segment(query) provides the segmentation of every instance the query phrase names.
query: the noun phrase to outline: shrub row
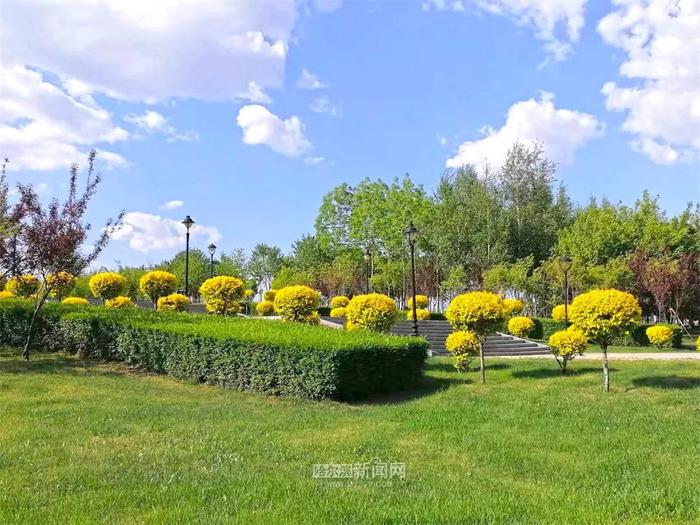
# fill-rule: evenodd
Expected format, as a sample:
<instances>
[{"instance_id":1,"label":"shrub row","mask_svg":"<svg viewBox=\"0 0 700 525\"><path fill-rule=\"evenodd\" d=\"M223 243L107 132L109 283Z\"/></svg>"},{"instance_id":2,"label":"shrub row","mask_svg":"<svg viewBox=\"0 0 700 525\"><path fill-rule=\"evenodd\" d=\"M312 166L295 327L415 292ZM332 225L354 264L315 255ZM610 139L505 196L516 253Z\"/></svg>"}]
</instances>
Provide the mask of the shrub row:
<instances>
[{"instance_id":1,"label":"shrub row","mask_svg":"<svg viewBox=\"0 0 700 525\"><path fill-rule=\"evenodd\" d=\"M155 372L166 373L178 378L277 395L291 395L312 398L356 399L415 386L422 376L428 345L422 338L401 337L362 332L352 333L327 328L264 320L213 317L199 314L169 313L138 309L110 310L98 307L78 308L48 304L39 323L35 347L79 353L83 356L122 361ZM21 301L3 301L0 305L0 339L5 345L21 346L31 314L31 304Z\"/></svg>"},{"instance_id":2,"label":"shrub row","mask_svg":"<svg viewBox=\"0 0 700 525\"><path fill-rule=\"evenodd\" d=\"M544 340L548 340L550 336L557 332L566 328L566 325L564 321L559 321L549 318L533 318L534 325L534 329L530 332L529 336L531 339Z\"/></svg>"}]
</instances>

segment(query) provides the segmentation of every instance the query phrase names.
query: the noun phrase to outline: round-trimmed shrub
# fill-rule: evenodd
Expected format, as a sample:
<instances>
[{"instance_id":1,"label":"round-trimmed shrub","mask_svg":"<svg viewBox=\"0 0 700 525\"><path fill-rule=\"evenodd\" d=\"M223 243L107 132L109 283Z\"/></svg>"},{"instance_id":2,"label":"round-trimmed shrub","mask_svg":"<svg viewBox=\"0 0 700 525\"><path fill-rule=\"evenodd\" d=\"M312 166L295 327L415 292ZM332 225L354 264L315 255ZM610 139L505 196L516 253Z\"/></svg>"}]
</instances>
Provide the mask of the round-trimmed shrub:
<instances>
[{"instance_id":1,"label":"round-trimmed shrub","mask_svg":"<svg viewBox=\"0 0 700 525\"><path fill-rule=\"evenodd\" d=\"M340 306L342 307L335 307L330 310L330 317L345 317L347 313L347 310L345 306Z\"/></svg>"},{"instance_id":2,"label":"round-trimmed shrub","mask_svg":"<svg viewBox=\"0 0 700 525\"><path fill-rule=\"evenodd\" d=\"M230 276L218 276L206 280L201 286L199 290L206 304L206 308L208 312L224 315L235 314L240 311L240 301L243 297L245 293L245 284L241 279Z\"/></svg>"},{"instance_id":3,"label":"round-trimmed shrub","mask_svg":"<svg viewBox=\"0 0 700 525\"><path fill-rule=\"evenodd\" d=\"M417 320L428 320L432 317L430 311L424 308L416 308L416 314ZM406 317L407 320L413 320L413 310L409 309L407 312Z\"/></svg>"},{"instance_id":4,"label":"round-trimmed shrub","mask_svg":"<svg viewBox=\"0 0 700 525\"><path fill-rule=\"evenodd\" d=\"M157 306L159 298L172 294L175 289L177 281L176 275L170 272L159 270L146 272L139 280L139 287L142 293L151 300L154 306Z\"/></svg>"},{"instance_id":5,"label":"round-trimmed shrub","mask_svg":"<svg viewBox=\"0 0 700 525\"><path fill-rule=\"evenodd\" d=\"M16 296L22 298L29 298L39 290L40 286L40 282L38 278L30 274L16 276L10 278L5 285L6 291L10 292Z\"/></svg>"},{"instance_id":6,"label":"round-trimmed shrub","mask_svg":"<svg viewBox=\"0 0 700 525\"><path fill-rule=\"evenodd\" d=\"M317 310L320 305L321 296L319 292L305 285L293 285L278 290L275 296L274 305L275 311L284 321L293 322L299 322L309 324L318 324L320 321L320 316Z\"/></svg>"},{"instance_id":7,"label":"round-trimmed shrub","mask_svg":"<svg viewBox=\"0 0 700 525\"><path fill-rule=\"evenodd\" d=\"M503 299L504 312L505 316L513 316L522 313L525 307L525 303L519 299L513 298Z\"/></svg>"},{"instance_id":8,"label":"round-trimmed shrub","mask_svg":"<svg viewBox=\"0 0 700 525\"><path fill-rule=\"evenodd\" d=\"M646 328L646 334L650 342L659 349L670 346L673 338L673 329L667 325L654 325Z\"/></svg>"},{"instance_id":9,"label":"round-trimmed shrub","mask_svg":"<svg viewBox=\"0 0 700 525\"><path fill-rule=\"evenodd\" d=\"M330 303L330 307L333 309L339 308L343 308L347 306L350 300L348 297L344 296L336 296L331 299Z\"/></svg>"},{"instance_id":10,"label":"round-trimmed shrub","mask_svg":"<svg viewBox=\"0 0 700 525\"><path fill-rule=\"evenodd\" d=\"M272 289L265 291L263 294L263 300L266 301L270 302L274 302L277 291L276 289Z\"/></svg>"},{"instance_id":11,"label":"round-trimmed shrub","mask_svg":"<svg viewBox=\"0 0 700 525\"><path fill-rule=\"evenodd\" d=\"M256 310L259 316L269 316L274 315L275 311L274 305L273 301L265 300L256 305Z\"/></svg>"},{"instance_id":12,"label":"round-trimmed shrub","mask_svg":"<svg viewBox=\"0 0 700 525\"><path fill-rule=\"evenodd\" d=\"M114 272L104 272L92 275L89 281L89 288L94 297L101 299L104 301L115 298L125 292L127 288L127 281L125 277L118 273Z\"/></svg>"},{"instance_id":13,"label":"round-trimmed shrub","mask_svg":"<svg viewBox=\"0 0 700 525\"><path fill-rule=\"evenodd\" d=\"M583 354L587 347L587 339L583 332L578 329L570 326L569 328L556 332L549 337L548 344L551 353L553 354L563 373L566 373L566 368L568 361L572 360L577 355Z\"/></svg>"},{"instance_id":14,"label":"round-trimmed shrub","mask_svg":"<svg viewBox=\"0 0 700 525\"><path fill-rule=\"evenodd\" d=\"M558 305L557 305L552 309L551 318L557 321L563 322L565 319L566 308L564 304L560 304Z\"/></svg>"},{"instance_id":15,"label":"round-trimmed shrub","mask_svg":"<svg viewBox=\"0 0 700 525\"><path fill-rule=\"evenodd\" d=\"M416 294L416 309L427 309L429 305L429 299L426 295ZM407 308L412 311L413 308L413 299L414 298L410 297L407 302Z\"/></svg>"},{"instance_id":16,"label":"round-trimmed shrub","mask_svg":"<svg viewBox=\"0 0 700 525\"><path fill-rule=\"evenodd\" d=\"M3 290L4 291L0 291L0 299L16 299L17 297L15 294L9 291Z\"/></svg>"},{"instance_id":17,"label":"round-trimmed shrub","mask_svg":"<svg viewBox=\"0 0 700 525\"><path fill-rule=\"evenodd\" d=\"M76 280L75 276L65 271L60 271L55 274L48 274L46 277L46 285L50 290L50 296L61 299L69 293L73 288L75 286Z\"/></svg>"},{"instance_id":18,"label":"round-trimmed shrub","mask_svg":"<svg viewBox=\"0 0 700 525\"><path fill-rule=\"evenodd\" d=\"M375 293L354 296L346 308L346 316L347 322L345 327L349 330L354 330L365 329L373 331L384 332L388 331L394 323L397 311L396 303L389 297L383 294Z\"/></svg>"},{"instance_id":19,"label":"round-trimmed shrub","mask_svg":"<svg viewBox=\"0 0 700 525\"><path fill-rule=\"evenodd\" d=\"M696 351L700 351L700 337L698 337L695 342Z\"/></svg>"},{"instance_id":20,"label":"round-trimmed shrub","mask_svg":"<svg viewBox=\"0 0 700 525\"><path fill-rule=\"evenodd\" d=\"M81 297L70 296L64 298L61 302L61 304L76 306L87 306L91 303L86 299Z\"/></svg>"},{"instance_id":21,"label":"round-trimmed shrub","mask_svg":"<svg viewBox=\"0 0 700 525\"><path fill-rule=\"evenodd\" d=\"M182 312L188 310L189 302L188 297L183 294L177 293L173 293L159 298L157 302L157 309L164 311L178 311Z\"/></svg>"},{"instance_id":22,"label":"round-trimmed shrub","mask_svg":"<svg viewBox=\"0 0 700 525\"><path fill-rule=\"evenodd\" d=\"M471 360L479 354L481 343L476 333L469 331L455 331L448 336L445 343L447 351L455 357L455 361L454 365L458 370L463 371L469 370Z\"/></svg>"},{"instance_id":23,"label":"round-trimmed shrub","mask_svg":"<svg viewBox=\"0 0 700 525\"><path fill-rule=\"evenodd\" d=\"M517 337L525 337L535 328L535 324L533 320L527 317L517 316L510 319L508 323L508 329L509 333Z\"/></svg>"},{"instance_id":24,"label":"round-trimmed shrub","mask_svg":"<svg viewBox=\"0 0 700 525\"><path fill-rule=\"evenodd\" d=\"M114 309L133 308L135 305L129 297L125 296L118 296L111 299L105 300L105 307Z\"/></svg>"},{"instance_id":25,"label":"round-trimmed shrub","mask_svg":"<svg viewBox=\"0 0 700 525\"><path fill-rule=\"evenodd\" d=\"M473 331L481 338L500 327L505 314L502 297L490 292L478 291L459 295L452 300L445 313L448 321L457 330L466 330Z\"/></svg>"}]
</instances>

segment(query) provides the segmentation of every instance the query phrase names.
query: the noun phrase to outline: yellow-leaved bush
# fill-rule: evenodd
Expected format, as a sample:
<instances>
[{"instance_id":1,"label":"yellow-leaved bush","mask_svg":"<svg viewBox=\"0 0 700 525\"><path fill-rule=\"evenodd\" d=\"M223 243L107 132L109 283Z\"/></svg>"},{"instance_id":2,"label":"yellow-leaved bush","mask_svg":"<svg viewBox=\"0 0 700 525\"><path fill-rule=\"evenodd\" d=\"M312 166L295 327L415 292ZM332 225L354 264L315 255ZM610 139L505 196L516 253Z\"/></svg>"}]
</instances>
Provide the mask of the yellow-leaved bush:
<instances>
[{"instance_id":1,"label":"yellow-leaved bush","mask_svg":"<svg viewBox=\"0 0 700 525\"><path fill-rule=\"evenodd\" d=\"M552 309L551 318L557 321L561 322L565 321L566 315L566 308L564 304L559 304Z\"/></svg>"},{"instance_id":2,"label":"yellow-leaved bush","mask_svg":"<svg viewBox=\"0 0 700 525\"><path fill-rule=\"evenodd\" d=\"M199 291L205 302L207 311L211 313L224 315L235 314L240 311L240 301L243 297L246 289L243 281L237 277L227 276L218 276L206 280L200 287Z\"/></svg>"},{"instance_id":3,"label":"yellow-leaved bush","mask_svg":"<svg viewBox=\"0 0 700 525\"><path fill-rule=\"evenodd\" d=\"M112 298L105 301L105 307L114 309L131 308L135 306L133 302L129 297L125 296L119 296Z\"/></svg>"},{"instance_id":4,"label":"yellow-leaved bush","mask_svg":"<svg viewBox=\"0 0 700 525\"><path fill-rule=\"evenodd\" d=\"M330 303L330 307L333 309L339 308L343 308L347 306L350 300L348 297L344 296L336 296L331 299Z\"/></svg>"},{"instance_id":5,"label":"yellow-leaved bush","mask_svg":"<svg viewBox=\"0 0 700 525\"><path fill-rule=\"evenodd\" d=\"M507 326L509 333L517 337L526 337L535 327L534 321L527 317L517 316L510 319Z\"/></svg>"},{"instance_id":6,"label":"yellow-leaved bush","mask_svg":"<svg viewBox=\"0 0 700 525\"><path fill-rule=\"evenodd\" d=\"M266 301L270 302L274 302L277 291L278 290L272 289L268 290L263 293L263 300Z\"/></svg>"},{"instance_id":7,"label":"yellow-leaved bush","mask_svg":"<svg viewBox=\"0 0 700 525\"><path fill-rule=\"evenodd\" d=\"M341 307L337 307L331 308L330 313L330 317L345 317L346 315L347 310L345 306L339 306Z\"/></svg>"},{"instance_id":8,"label":"yellow-leaved bush","mask_svg":"<svg viewBox=\"0 0 700 525\"><path fill-rule=\"evenodd\" d=\"M158 298L157 305L157 310L168 311L187 311L189 304L189 298L183 294L177 293L171 293L171 294Z\"/></svg>"},{"instance_id":9,"label":"yellow-leaved bush","mask_svg":"<svg viewBox=\"0 0 700 525\"><path fill-rule=\"evenodd\" d=\"M114 272L103 272L92 275L89 281L89 288L94 297L101 299L104 301L115 298L125 292L127 288L127 281L125 277L118 273Z\"/></svg>"},{"instance_id":10,"label":"yellow-leaved bush","mask_svg":"<svg viewBox=\"0 0 700 525\"><path fill-rule=\"evenodd\" d=\"M473 331L482 339L487 334L496 330L501 324L505 314L503 300L500 296L491 292L477 291L460 294L452 300L445 313L447 319L456 330L464 330Z\"/></svg>"},{"instance_id":11,"label":"yellow-leaved bush","mask_svg":"<svg viewBox=\"0 0 700 525\"><path fill-rule=\"evenodd\" d=\"M587 339L582 331L574 327L570 327L564 330L558 331L551 335L548 340L548 345L551 353L553 354L563 373L566 373L566 368L568 361L572 360L577 355L583 354L587 347Z\"/></svg>"},{"instance_id":12,"label":"yellow-leaved bush","mask_svg":"<svg viewBox=\"0 0 700 525\"><path fill-rule=\"evenodd\" d=\"M481 344L477 334L471 331L455 331L448 336L445 342L445 346L447 350L455 359L454 365L458 370L463 371L468 370L472 359L479 354Z\"/></svg>"},{"instance_id":13,"label":"yellow-leaved bush","mask_svg":"<svg viewBox=\"0 0 700 525\"><path fill-rule=\"evenodd\" d=\"M25 298L29 298L39 290L40 286L40 282L38 278L30 274L11 277L5 285L5 290L11 293L18 297Z\"/></svg>"},{"instance_id":14,"label":"yellow-leaved bush","mask_svg":"<svg viewBox=\"0 0 700 525\"><path fill-rule=\"evenodd\" d=\"M159 270L146 272L139 280L139 287L142 293L151 300L154 306L157 306L158 299L173 293L175 289L177 281L176 275L170 272Z\"/></svg>"},{"instance_id":15,"label":"yellow-leaved bush","mask_svg":"<svg viewBox=\"0 0 700 525\"><path fill-rule=\"evenodd\" d=\"M505 316L513 316L522 313L525 307L525 303L519 299L513 298L503 299L504 312Z\"/></svg>"},{"instance_id":16,"label":"yellow-leaved bush","mask_svg":"<svg viewBox=\"0 0 700 525\"><path fill-rule=\"evenodd\" d=\"M4 291L0 291L0 299L16 299L17 297L15 294L9 291L3 290Z\"/></svg>"},{"instance_id":17,"label":"yellow-leaved bush","mask_svg":"<svg viewBox=\"0 0 700 525\"><path fill-rule=\"evenodd\" d=\"M638 325L641 315L641 309L635 297L628 293L614 289L595 289L577 296L572 302L569 309L569 319L575 327L581 330L588 339L595 342L605 350L611 343L614 337Z\"/></svg>"},{"instance_id":18,"label":"yellow-leaved bush","mask_svg":"<svg viewBox=\"0 0 700 525\"><path fill-rule=\"evenodd\" d=\"M388 331L394 323L397 312L397 307L395 301L386 295L377 293L372 293L354 296L351 300L346 308L346 328L349 330L357 330L364 329L373 331L384 332Z\"/></svg>"},{"instance_id":19,"label":"yellow-leaved bush","mask_svg":"<svg viewBox=\"0 0 700 525\"><path fill-rule=\"evenodd\" d=\"M49 296L60 299L67 295L73 288L75 286L76 280L75 276L65 271L60 271L54 274L47 274L45 281L46 285L50 290Z\"/></svg>"},{"instance_id":20,"label":"yellow-leaved bush","mask_svg":"<svg viewBox=\"0 0 700 525\"><path fill-rule=\"evenodd\" d=\"M321 321L317 310L320 305L321 296L319 292L305 285L294 285L279 289L276 294L274 302L274 307L276 312L284 321L311 324L317 324Z\"/></svg>"},{"instance_id":21,"label":"yellow-leaved bush","mask_svg":"<svg viewBox=\"0 0 700 525\"><path fill-rule=\"evenodd\" d=\"M646 334L650 342L659 349L670 346L673 338L673 329L667 325L654 325L646 328Z\"/></svg>"},{"instance_id":22,"label":"yellow-leaved bush","mask_svg":"<svg viewBox=\"0 0 700 525\"><path fill-rule=\"evenodd\" d=\"M429 320L431 316L430 310L423 308L416 308L416 314L417 320ZM413 320L413 310L409 309L407 312L406 317L407 320Z\"/></svg>"},{"instance_id":23,"label":"yellow-leaved bush","mask_svg":"<svg viewBox=\"0 0 700 525\"><path fill-rule=\"evenodd\" d=\"M700 351L700 337L698 337L695 343L696 351Z\"/></svg>"},{"instance_id":24,"label":"yellow-leaved bush","mask_svg":"<svg viewBox=\"0 0 700 525\"><path fill-rule=\"evenodd\" d=\"M274 315L275 311L274 304L271 300L264 300L256 305L256 310L259 316L269 316Z\"/></svg>"},{"instance_id":25,"label":"yellow-leaved bush","mask_svg":"<svg viewBox=\"0 0 700 525\"><path fill-rule=\"evenodd\" d=\"M86 299L81 297L70 296L64 298L61 302L61 304L76 306L88 306L90 302Z\"/></svg>"},{"instance_id":26,"label":"yellow-leaved bush","mask_svg":"<svg viewBox=\"0 0 700 525\"><path fill-rule=\"evenodd\" d=\"M416 294L416 309L427 309L429 305L429 299L426 295ZM413 297L410 297L407 302L407 308L412 311L413 308Z\"/></svg>"}]
</instances>

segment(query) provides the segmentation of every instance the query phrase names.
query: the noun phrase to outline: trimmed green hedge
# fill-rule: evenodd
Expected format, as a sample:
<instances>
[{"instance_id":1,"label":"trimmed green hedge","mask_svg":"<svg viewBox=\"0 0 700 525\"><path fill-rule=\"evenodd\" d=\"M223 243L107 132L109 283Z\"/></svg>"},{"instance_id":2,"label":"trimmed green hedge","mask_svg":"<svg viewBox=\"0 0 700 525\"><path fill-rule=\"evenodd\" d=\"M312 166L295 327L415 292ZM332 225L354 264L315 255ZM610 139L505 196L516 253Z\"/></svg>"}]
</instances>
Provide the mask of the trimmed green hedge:
<instances>
[{"instance_id":1,"label":"trimmed green hedge","mask_svg":"<svg viewBox=\"0 0 700 525\"><path fill-rule=\"evenodd\" d=\"M528 338L547 341L553 333L566 329L566 324L562 321L557 321L550 318L533 318L533 320L535 327Z\"/></svg>"},{"instance_id":2,"label":"trimmed green hedge","mask_svg":"<svg viewBox=\"0 0 700 525\"><path fill-rule=\"evenodd\" d=\"M118 360L155 372L166 373L179 378L229 387L278 395L291 395L312 398L354 399L413 387L421 379L429 345L424 339L392 336L363 332L353 332L267 320L215 317L201 314L167 313L136 309L110 310L99 307L65 308L60 305L47 305L36 346L44 345L48 349L80 353L84 357ZM0 301L0 341L16 347L24 340L16 334L26 334L31 304L13 301Z\"/></svg>"}]
</instances>

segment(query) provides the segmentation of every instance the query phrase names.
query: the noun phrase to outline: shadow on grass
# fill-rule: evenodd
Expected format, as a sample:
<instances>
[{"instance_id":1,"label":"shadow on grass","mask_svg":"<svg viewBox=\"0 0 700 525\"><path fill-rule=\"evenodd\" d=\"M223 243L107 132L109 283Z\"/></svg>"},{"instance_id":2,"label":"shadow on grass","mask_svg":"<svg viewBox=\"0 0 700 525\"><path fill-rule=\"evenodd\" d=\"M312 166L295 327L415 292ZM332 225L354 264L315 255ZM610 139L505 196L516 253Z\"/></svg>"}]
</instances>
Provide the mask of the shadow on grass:
<instances>
[{"instance_id":1,"label":"shadow on grass","mask_svg":"<svg viewBox=\"0 0 700 525\"><path fill-rule=\"evenodd\" d=\"M374 396L368 399L352 401L347 403L355 406L368 406L397 404L428 396L447 389L454 385L467 385L476 382L471 378L465 376L468 372L454 377L447 378L427 375L423 377L420 385L413 389Z\"/></svg>"},{"instance_id":2,"label":"shadow on grass","mask_svg":"<svg viewBox=\"0 0 700 525\"><path fill-rule=\"evenodd\" d=\"M456 370L452 361L440 361L442 362L429 361L427 367L427 371L448 372L455 372ZM502 370L511 368L511 365L506 363L495 363L491 364L487 360L486 365L486 370ZM478 359L477 359L471 363L470 372L478 371L479 369Z\"/></svg>"},{"instance_id":3,"label":"shadow on grass","mask_svg":"<svg viewBox=\"0 0 700 525\"><path fill-rule=\"evenodd\" d=\"M103 366L106 362L90 360L81 360L61 354L34 353L28 362L17 352L9 352L3 351L0 355L11 359L0 361L0 373L17 374L49 374L82 375L86 373L104 376L123 376L127 372L107 369Z\"/></svg>"},{"instance_id":4,"label":"shadow on grass","mask_svg":"<svg viewBox=\"0 0 700 525\"><path fill-rule=\"evenodd\" d=\"M568 368L565 375L559 368L543 368L531 370L522 370L514 371L511 375L516 378L542 379L556 377L572 377L595 373L601 373L602 369L602 365L601 367L592 367ZM610 373L618 371L613 368L610 368Z\"/></svg>"},{"instance_id":5,"label":"shadow on grass","mask_svg":"<svg viewBox=\"0 0 700 525\"><path fill-rule=\"evenodd\" d=\"M700 378L696 377L685 377L673 375L671 376L656 376L637 378L632 380L632 383L637 387L647 387L665 389L687 389L700 388Z\"/></svg>"}]
</instances>

